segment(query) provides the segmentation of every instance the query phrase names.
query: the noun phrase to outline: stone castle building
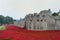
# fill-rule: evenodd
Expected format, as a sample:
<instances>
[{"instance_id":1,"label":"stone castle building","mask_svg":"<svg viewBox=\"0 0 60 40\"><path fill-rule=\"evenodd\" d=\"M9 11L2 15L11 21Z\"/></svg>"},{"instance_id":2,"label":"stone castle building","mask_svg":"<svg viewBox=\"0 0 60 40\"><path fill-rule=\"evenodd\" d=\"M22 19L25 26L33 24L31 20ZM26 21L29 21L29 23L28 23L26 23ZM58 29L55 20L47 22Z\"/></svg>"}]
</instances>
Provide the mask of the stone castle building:
<instances>
[{"instance_id":1,"label":"stone castle building","mask_svg":"<svg viewBox=\"0 0 60 40\"><path fill-rule=\"evenodd\" d=\"M38 13L30 14L26 15L25 18L25 25L26 29L31 30L60 30L60 16L52 16L52 13L50 9L46 10L44 10L37 14ZM60 12L59 13L60 15Z\"/></svg>"}]
</instances>

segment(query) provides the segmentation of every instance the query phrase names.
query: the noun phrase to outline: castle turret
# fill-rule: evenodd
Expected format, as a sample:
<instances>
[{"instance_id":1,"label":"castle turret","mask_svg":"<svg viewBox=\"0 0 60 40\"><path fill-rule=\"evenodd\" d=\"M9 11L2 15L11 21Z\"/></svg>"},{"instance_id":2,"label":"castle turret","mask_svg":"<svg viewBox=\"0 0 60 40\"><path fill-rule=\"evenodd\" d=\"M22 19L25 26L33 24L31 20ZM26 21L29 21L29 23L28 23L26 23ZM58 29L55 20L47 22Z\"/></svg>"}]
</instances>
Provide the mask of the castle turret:
<instances>
[{"instance_id":1,"label":"castle turret","mask_svg":"<svg viewBox=\"0 0 60 40\"><path fill-rule=\"evenodd\" d=\"M47 14L51 16L52 13L50 9L46 10L44 10L39 13L41 14Z\"/></svg>"}]
</instances>

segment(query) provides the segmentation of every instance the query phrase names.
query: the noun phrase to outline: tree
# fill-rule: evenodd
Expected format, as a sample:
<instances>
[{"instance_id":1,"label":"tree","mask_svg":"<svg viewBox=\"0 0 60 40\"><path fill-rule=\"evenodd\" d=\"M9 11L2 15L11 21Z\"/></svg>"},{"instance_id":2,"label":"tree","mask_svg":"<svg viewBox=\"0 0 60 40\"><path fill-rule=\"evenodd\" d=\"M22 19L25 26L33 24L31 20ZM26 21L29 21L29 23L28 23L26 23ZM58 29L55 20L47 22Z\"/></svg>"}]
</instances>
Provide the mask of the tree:
<instances>
[{"instance_id":1,"label":"tree","mask_svg":"<svg viewBox=\"0 0 60 40\"><path fill-rule=\"evenodd\" d=\"M4 16L2 15L0 15L0 24L4 24L3 23Z\"/></svg>"},{"instance_id":2,"label":"tree","mask_svg":"<svg viewBox=\"0 0 60 40\"><path fill-rule=\"evenodd\" d=\"M7 24L6 18L3 19L3 24Z\"/></svg>"},{"instance_id":3,"label":"tree","mask_svg":"<svg viewBox=\"0 0 60 40\"><path fill-rule=\"evenodd\" d=\"M13 18L11 16L10 18L10 23L13 24L14 22Z\"/></svg>"},{"instance_id":4,"label":"tree","mask_svg":"<svg viewBox=\"0 0 60 40\"><path fill-rule=\"evenodd\" d=\"M55 13L55 12L51 15L54 16L58 16L58 13Z\"/></svg>"},{"instance_id":5,"label":"tree","mask_svg":"<svg viewBox=\"0 0 60 40\"><path fill-rule=\"evenodd\" d=\"M5 24L13 24L14 22L13 18L9 16L4 17L3 15L0 15L0 25Z\"/></svg>"},{"instance_id":6,"label":"tree","mask_svg":"<svg viewBox=\"0 0 60 40\"><path fill-rule=\"evenodd\" d=\"M9 24L13 24L14 22L13 18L8 16L6 16L6 23Z\"/></svg>"}]
</instances>

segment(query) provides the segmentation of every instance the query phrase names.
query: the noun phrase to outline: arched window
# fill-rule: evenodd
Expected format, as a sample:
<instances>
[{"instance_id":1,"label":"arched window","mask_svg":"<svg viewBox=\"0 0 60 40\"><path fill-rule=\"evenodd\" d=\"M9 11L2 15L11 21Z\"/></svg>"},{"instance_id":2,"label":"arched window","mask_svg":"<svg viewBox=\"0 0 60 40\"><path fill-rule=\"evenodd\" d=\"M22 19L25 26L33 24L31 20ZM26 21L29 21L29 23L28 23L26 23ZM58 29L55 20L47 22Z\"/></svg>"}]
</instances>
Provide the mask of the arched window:
<instances>
[{"instance_id":1,"label":"arched window","mask_svg":"<svg viewBox=\"0 0 60 40\"><path fill-rule=\"evenodd\" d=\"M40 27L40 29L43 29L43 27Z\"/></svg>"},{"instance_id":2,"label":"arched window","mask_svg":"<svg viewBox=\"0 0 60 40\"><path fill-rule=\"evenodd\" d=\"M39 22L39 19L37 19L37 22Z\"/></svg>"},{"instance_id":3,"label":"arched window","mask_svg":"<svg viewBox=\"0 0 60 40\"><path fill-rule=\"evenodd\" d=\"M39 20L42 22L44 20Z\"/></svg>"},{"instance_id":4,"label":"arched window","mask_svg":"<svg viewBox=\"0 0 60 40\"><path fill-rule=\"evenodd\" d=\"M38 25L37 30L39 30L40 29Z\"/></svg>"}]
</instances>

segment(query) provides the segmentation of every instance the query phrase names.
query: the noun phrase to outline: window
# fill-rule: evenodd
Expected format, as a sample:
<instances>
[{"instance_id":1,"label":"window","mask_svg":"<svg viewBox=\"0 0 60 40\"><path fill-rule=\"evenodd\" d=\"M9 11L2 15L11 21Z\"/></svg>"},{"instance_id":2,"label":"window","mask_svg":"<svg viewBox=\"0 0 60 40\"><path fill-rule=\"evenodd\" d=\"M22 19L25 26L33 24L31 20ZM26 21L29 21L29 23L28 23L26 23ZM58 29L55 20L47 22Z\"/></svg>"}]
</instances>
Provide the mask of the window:
<instances>
[{"instance_id":1,"label":"window","mask_svg":"<svg viewBox=\"0 0 60 40\"><path fill-rule=\"evenodd\" d=\"M34 29L37 29L35 27L37 26L34 26Z\"/></svg>"},{"instance_id":2,"label":"window","mask_svg":"<svg viewBox=\"0 0 60 40\"><path fill-rule=\"evenodd\" d=\"M39 19L36 20L39 22Z\"/></svg>"},{"instance_id":3,"label":"window","mask_svg":"<svg viewBox=\"0 0 60 40\"><path fill-rule=\"evenodd\" d=\"M32 20L29 21L32 22Z\"/></svg>"},{"instance_id":4,"label":"window","mask_svg":"<svg viewBox=\"0 0 60 40\"><path fill-rule=\"evenodd\" d=\"M43 27L40 27L40 29L43 29Z\"/></svg>"},{"instance_id":5,"label":"window","mask_svg":"<svg viewBox=\"0 0 60 40\"><path fill-rule=\"evenodd\" d=\"M42 15L42 17L45 17L45 15Z\"/></svg>"},{"instance_id":6,"label":"window","mask_svg":"<svg viewBox=\"0 0 60 40\"><path fill-rule=\"evenodd\" d=\"M42 19L41 22L43 21Z\"/></svg>"},{"instance_id":7,"label":"window","mask_svg":"<svg viewBox=\"0 0 60 40\"><path fill-rule=\"evenodd\" d=\"M40 15L37 15L38 18Z\"/></svg>"},{"instance_id":8,"label":"window","mask_svg":"<svg viewBox=\"0 0 60 40\"><path fill-rule=\"evenodd\" d=\"M31 29L31 26L29 26L29 29Z\"/></svg>"},{"instance_id":9,"label":"window","mask_svg":"<svg viewBox=\"0 0 60 40\"><path fill-rule=\"evenodd\" d=\"M39 29L39 27L36 28Z\"/></svg>"}]
</instances>

